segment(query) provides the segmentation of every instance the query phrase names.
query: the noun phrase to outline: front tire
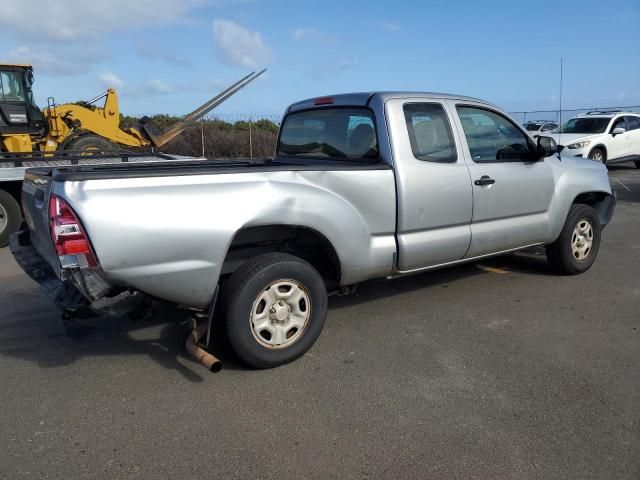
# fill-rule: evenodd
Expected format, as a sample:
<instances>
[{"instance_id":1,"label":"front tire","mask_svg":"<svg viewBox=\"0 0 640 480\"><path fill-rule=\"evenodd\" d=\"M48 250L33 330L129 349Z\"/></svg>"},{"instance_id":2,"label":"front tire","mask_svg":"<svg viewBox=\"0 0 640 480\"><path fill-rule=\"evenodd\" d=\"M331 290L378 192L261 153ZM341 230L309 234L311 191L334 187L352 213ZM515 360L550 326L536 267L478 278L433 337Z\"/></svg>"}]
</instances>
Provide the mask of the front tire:
<instances>
[{"instance_id":1,"label":"front tire","mask_svg":"<svg viewBox=\"0 0 640 480\"><path fill-rule=\"evenodd\" d=\"M104 138L93 134L83 134L76 139L70 142L65 149L66 150L76 152L81 155L105 154L117 150L116 146Z\"/></svg>"},{"instance_id":2,"label":"front tire","mask_svg":"<svg viewBox=\"0 0 640 480\"><path fill-rule=\"evenodd\" d=\"M589 152L588 158L606 165L607 161L606 154L602 148L596 147Z\"/></svg>"},{"instance_id":3,"label":"front tire","mask_svg":"<svg viewBox=\"0 0 640 480\"><path fill-rule=\"evenodd\" d=\"M582 204L574 204L571 208L559 237L551 244L546 247L547 258L550 265L555 271L561 274L570 275L581 273L589 269L594 262L598 253L601 239L601 225L598 214L592 207Z\"/></svg>"},{"instance_id":4,"label":"front tire","mask_svg":"<svg viewBox=\"0 0 640 480\"><path fill-rule=\"evenodd\" d=\"M271 368L297 359L310 349L320 335L325 321L327 309L327 294L324 281L315 268L305 261L292 255L281 253L268 253L250 259L234 272L223 287L223 306L228 337L232 347L239 357L248 365L255 368Z\"/></svg>"},{"instance_id":5,"label":"front tire","mask_svg":"<svg viewBox=\"0 0 640 480\"><path fill-rule=\"evenodd\" d=\"M6 246L9 242L9 238L11 234L16 232L20 226L22 215L19 204L11 194L3 190L0 190L0 247Z\"/></svg>"}]
</instances>

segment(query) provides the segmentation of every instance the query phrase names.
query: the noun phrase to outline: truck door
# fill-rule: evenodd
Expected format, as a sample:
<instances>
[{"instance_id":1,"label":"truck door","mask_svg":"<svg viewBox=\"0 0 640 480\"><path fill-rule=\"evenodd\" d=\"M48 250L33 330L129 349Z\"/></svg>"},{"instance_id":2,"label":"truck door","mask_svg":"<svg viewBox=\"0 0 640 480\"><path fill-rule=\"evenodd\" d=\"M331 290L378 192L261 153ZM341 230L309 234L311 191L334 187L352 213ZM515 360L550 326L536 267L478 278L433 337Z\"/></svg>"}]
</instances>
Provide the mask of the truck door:
<instances>
[{"instance_id":1,"label":"truck door","mask_svg":"<svg viewBox=\"0 0 640 480\"><path fill-rule=\"evenodd\" d=\"M398 207L397 220L398 258L397 263L399 271L407 271L454 261L463 258L469 246L471 233L470 224L472 213L472 192L469 171L460 152L459 141L454 134L447 108L443 103L417 98L387 100L385 106L396 173Z\"/></svg>"},{"instance_id":2,"label":"truck door","mask_svg":"<svg viewBox=\"0 0 640 480\"><path fill-rule=\"evenodd\" d=\"M462 133L466 144L463 150L470 171L473 187L473 214L471 226L471 242L466 258L504 251L543 242L548 234L549 216L548 212L554 191L554 175L549 161L534 161L532 153L533 143L526 133L504 114L485 105L477 105L452 102L457 112L455 120L458 130Z\"/></svg>"}]
</instances>

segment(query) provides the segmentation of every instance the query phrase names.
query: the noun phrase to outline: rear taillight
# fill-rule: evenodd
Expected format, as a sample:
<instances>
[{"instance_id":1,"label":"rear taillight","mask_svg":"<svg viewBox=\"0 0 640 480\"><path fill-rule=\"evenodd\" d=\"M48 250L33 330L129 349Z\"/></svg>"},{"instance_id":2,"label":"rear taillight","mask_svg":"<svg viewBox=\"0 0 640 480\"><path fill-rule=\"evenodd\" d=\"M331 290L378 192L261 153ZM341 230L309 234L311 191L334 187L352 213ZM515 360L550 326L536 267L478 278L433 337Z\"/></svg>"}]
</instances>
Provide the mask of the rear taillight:
<instances>
[{"instance_id":1,"label":"rear taillight","mask_svg":"<svg viewBox=\"0 0 640 480\"><path fill-rule=\"evenodd\" d=\"M49 218L51 234L56 252L63 262L63 266L66 264L83 268L97 266L97 262L90 245L89 240L80 223L76 215L68 204L63 199L51 195L49 203ZM68 262L70 256L75 256L77 262Z\"/></svg>"}]
</instances>

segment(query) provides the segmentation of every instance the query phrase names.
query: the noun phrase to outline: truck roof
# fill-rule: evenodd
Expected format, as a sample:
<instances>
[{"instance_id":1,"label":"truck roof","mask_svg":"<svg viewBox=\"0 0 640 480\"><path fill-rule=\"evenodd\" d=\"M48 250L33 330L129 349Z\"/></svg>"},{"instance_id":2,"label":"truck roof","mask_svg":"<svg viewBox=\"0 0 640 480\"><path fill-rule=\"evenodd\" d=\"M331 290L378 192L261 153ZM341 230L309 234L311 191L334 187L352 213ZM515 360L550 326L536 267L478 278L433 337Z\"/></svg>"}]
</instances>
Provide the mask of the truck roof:
<instances>
[{"instance_id":1,"label":"truck roof","mask_svg":"<svg viewBox=\"0 0 640 480\"><path fill-rule=\"evenodd\" d=\"M287 112L297 111L309 108L314 108L325 105L352 106L367 106L371 101L375 97L383 102L390 99L405 98L421 98L433 100L436 99L443 100L441 99L457 100L482 103L491 107L502 110L501 108L484 100L472 97L460 95L432 92L392 91L374 91L372 92L359 92L322 96L306 99L295 103L290 106Z\"/></svg>"}]
</instances>

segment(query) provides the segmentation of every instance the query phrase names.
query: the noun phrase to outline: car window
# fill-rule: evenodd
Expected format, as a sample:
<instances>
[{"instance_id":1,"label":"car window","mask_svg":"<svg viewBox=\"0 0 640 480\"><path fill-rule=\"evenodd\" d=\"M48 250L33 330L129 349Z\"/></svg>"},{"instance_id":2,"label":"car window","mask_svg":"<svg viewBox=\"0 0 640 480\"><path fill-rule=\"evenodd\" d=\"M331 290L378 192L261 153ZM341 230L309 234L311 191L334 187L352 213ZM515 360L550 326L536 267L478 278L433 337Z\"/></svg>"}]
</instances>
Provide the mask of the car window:
<instances>
[{"instance_id":1,"label":"car window","mask_svg":"<svg viewBox=\"0 0 640 480\"><path fill-rule=\"evenodd\" d=\"M457 109L463 128L471 156L474 162L529 161L531 157L528 137L507 118L492 111L476 107L458 106Z\"/></svg>"},{"instance_id":2,"label":"car window","mask_svg":"<svg viewBox=\"0 0 640 480\"><path fill-rule=\"evenodd\" d=\"M620 117L614 121L610 130L610 134L614 129L618 128L622 128L626 129L625 121L624 117Z\"/></svg>"},{"instance_id":3,"label":"car window","mask_svg":"<svg viewBox=\"0 0 640 480\"><path fill-rule=\"evenodd\" d=\"M557 125L553 123L545 123L541 129L541 131L549 131L554 129L557 128Z\"/></svg>"},{"instance_id":4,"label":"car window","mask_svg":"<svg viewBox=\"0 0 640 480\"><path fill-rule=\"evenodd\" d=\"M286 156L324 158L331 160L336 159L364 160L373 161L378 160L378 150L373 113L368 108L322 108L292 113L286 116L282 124L277 154Z\"/></svg>"},{"instance_id":5,"label":"car window","mask_svg":"<svg viewBox=\"0 0 640 480\"><path fill-rule=\"evenodd\" d=\"M640 117L632 116L627 116L626 119L627 126L628 130L633 130L640 129Z\"/></svg>"},{"instance_id":6,"label":"car window","mask_svg":"<svg viewBox=\"0 0 640 480\"><path fill-rule=\"evenodd\" d=\"M526 123L528 124L524 124L524 128L528 131L538 131L540 128L540 124L532 123Z\"/></svg>"},{"instance_id":7,"label":"car window","mask_svg":"<svg viewBox=\"0 0 640 480\"><path fill-rule=\"evenodd\" d=\"M457 158L457 153L451 130L450 124L443 106L435 103L412 103L403 105L404 114L413 154L418 160L437 162L455 162Z\"/></svg>"}]
</instances>

